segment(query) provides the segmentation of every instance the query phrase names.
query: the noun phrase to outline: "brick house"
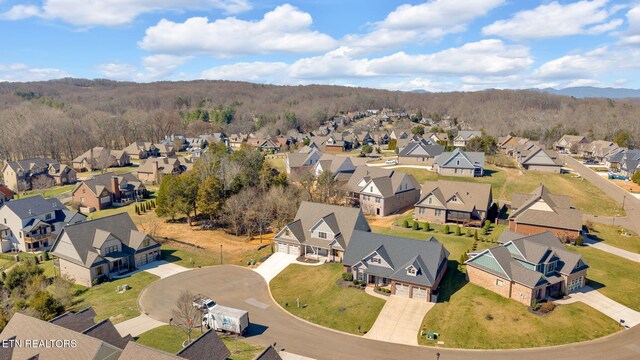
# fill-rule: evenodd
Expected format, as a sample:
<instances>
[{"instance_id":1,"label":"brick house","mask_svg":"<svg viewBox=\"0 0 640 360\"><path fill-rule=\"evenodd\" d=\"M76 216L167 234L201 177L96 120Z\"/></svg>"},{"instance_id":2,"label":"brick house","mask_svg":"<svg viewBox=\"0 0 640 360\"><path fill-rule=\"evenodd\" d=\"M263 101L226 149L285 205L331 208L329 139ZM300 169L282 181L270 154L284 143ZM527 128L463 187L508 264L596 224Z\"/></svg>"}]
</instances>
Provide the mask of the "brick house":
<instances>
[{"instance_id":1,"label":"brick house","mask_svg":"<svg viewBox=\"0 0 640 360\"><path fill-rule=\"evenodd\" d=\"M15 194L11 189L4 185L0 185L0 206L6 202L13 199Z\"/></svg>"},{"instance_id":2,"label":"brick house","mask_svg":"<svg viewBox=\"0 0 640 360\"><path fill-rule=\"evenodd\" d=\"M504 297L515 300L530 307L534 300L538 301L559 293L567 294L578 290L586 284L586 276L588 267L580 255L566 250L558 238L549 231L534 235L523 235L505 231L499 241L505 244L493 248L487 249L466 261L468 280L472 283L492 291Z\"/></svg>"},{"instance_id":3,"label":"brick house","mask_svg":"<svg viewBox=\"0 0 640 360\"><path fill-rule=\"evenodd\" d=\"M156 157L160 156L160 150L151 142L135 141L123 149L124 152L127 153L130 158L134 160L138 160L145 159L149 157Z\"/></svg>"},{"instance_id":4,"label":"brick house","mask_svg":"<svg viewBox=\"0 0 640 360\"><path fill-rule=\"evenodd\" d=\"M90 211L106 209L114 205L122 205L141 200L146 196L146 188L138 178L132 173L127 173L120 175L116 175L112 173L105 173L105 174L93 176L77 184L75 188L72 192L73 205L77 208L81 207L86 208Z\"/></svg>"},{"instance_id":5,"label":"brick house","mask_svg":"<svg viewBox=\"0 0 640 360\"><path fill-rule=\"evenodd\" d=\"M360 231L355 230L352 235L343 262L345 271L353 274L354 278L362 281L373 286L389 286L392 294L401 297L407 297L432 302L438 302L436 293L441 280L447 269L449 253L444 246L433 237L426 240L418 240Z\"/></svg>"},{"instance_id":6,"label":"brick house","mask_svg":"<svg viewBox=\"0 0 640 360\"><path fill-rule=\"evenodd\" d=\"M529 194L514 193L512 198L511 211L509 218L509 230L526 235L531 235L549 231L561 239L574 239L581 235L582 227L582 220L583 216L582 212L573 207L570 197L563 195L555 195L550 193L543 184Z\"/></svg>"},{"instance_id":7,"label":"brick house","mask_svg":"<svg viewBox=\"0 0 640 360\"><path fill-rule=\"evenodd\" d=\"M76 181L75 172L66 165L61 164L57 161L49 158L34 158L14 161L6 161L3 168L3 174L4 184L12 190L16 192L28 190L32 189L32 180L40 176L44 176L53 177L57 185L71 184Z\"/></svg>"},{"instance_id":8,"label":"brick house","mask_svg":"<svg viewBox=\"0 0 640 360\"><path fill-rule=\"evenodd\" d=\"M466 225L479 225L486 220L489 210L493 203L491 184L474 183L442 180L436 181L427 181L423 184L419 201L415 204L414 217L417 221L422 221L433 222L443 224L449 222L462 223Z\"/></svg>"}]
</instances>

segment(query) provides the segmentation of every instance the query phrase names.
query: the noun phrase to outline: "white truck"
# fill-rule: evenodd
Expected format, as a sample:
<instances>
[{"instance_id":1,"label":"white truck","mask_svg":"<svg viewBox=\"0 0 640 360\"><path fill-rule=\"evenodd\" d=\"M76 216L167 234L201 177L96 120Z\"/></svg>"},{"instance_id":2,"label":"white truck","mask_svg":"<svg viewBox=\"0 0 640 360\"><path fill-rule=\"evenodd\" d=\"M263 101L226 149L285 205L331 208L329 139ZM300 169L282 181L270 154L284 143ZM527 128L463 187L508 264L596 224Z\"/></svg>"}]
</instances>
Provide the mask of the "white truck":
<instances>
[{"instance_id":1,"label":"white truck","mask_svg":"<svg viewBox=\"0 0 640 360\"><path fill-rule=\"evenodd\" d=\"M199 294L194 298L193 302L193 306L197 308L202 311L208 311L216 305L215 301L203 295Z\"/></svg>"},{"instance_id":2,"label":"white truck","mask_svg":"<svg viewBox=\"0 0 640 360\"><path fill-rule=\"evenodd\" d=\"M247 311L227 307L219 305L216 305L210 308L203 318L202 323L207 329L211 328L217 331L228 332L243 335L249 326L249 315Z\"/></svg>"}]
</instances>

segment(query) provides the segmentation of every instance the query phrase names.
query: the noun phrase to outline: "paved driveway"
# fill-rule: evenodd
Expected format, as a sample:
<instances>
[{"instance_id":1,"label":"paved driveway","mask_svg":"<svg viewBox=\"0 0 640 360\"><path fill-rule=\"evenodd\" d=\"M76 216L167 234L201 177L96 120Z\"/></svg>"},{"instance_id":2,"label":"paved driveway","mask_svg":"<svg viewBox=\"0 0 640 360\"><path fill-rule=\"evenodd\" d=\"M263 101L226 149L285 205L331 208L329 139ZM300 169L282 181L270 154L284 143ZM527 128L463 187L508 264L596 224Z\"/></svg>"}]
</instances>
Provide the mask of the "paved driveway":
<instances>
[{"instance_id":1,"label":"paved driveway","mask_svg":"<svg viewBox=\"0 0 640 360\"><path fill-rule=\"evenodd\" d=\"M440 360L473 360L515 359L522 360L548 358L556 360L636 359L640 358L640 326L624 331L613 336L588 342L557 347L517 350L485 351L468 351L442 348L424 347L396 344L350 335L319 327L296 318L283 310L272 301L265 280L252 270L231 265L224 265L187 271L154 282L148 286L139 298L140 310L155 319L166 323L171 316L171 310L175 305L179 292L186 289L209 296L221 304L249 311L251 324L246 337L249 342L266 346L277 342L277 349L317 359L365 359L369 360L382 359L435 359L437 351L441 354Z\"/></svg>"},{"instance_id":2,"label":"paved driveway","mask_svg":"<svg viewBox=\"0 0 640 360\"><path fill-rule=\"evenodd\" d=\"M414 345L418 345L417 337L420 330L421 324L426 314L435 304L420 300L418 300L390 295L371 329L364 337L379 340L403 344Z\"/></svg>"},{"instance_id":3,"label":"paved driveway","mask_svg":"<svg viewBox=\"0 0 640 360\"><path fill-rule=\"evenodd\" d=\"M256 268L253 270L257 273L264 278L267 283L268 283L289 265L296 262L296 256L294 255L277 252L271 255L268 259Z\"/></svg>"},{"instance_id":4,"label":"paved driveway","mask_svg":"<svg viewBox=\"0 0 640 360\"><path fill-rule=\"evenodd\" d=\"M568 299L559 300L558 303L570 303L580 301L610 317L617 322L623 319L625 326L632 327L640 324L640 313L621 304L607 297L587 285L578 292L570 294Z\"/></svg>"},{"instance_id":5,"label":"paved driveway","mask_svg":"<svg viewBox=\"0 0 640 360\"><path fill-rule=\"evenodd\" d=\"M162 260L158 260L139 267L138 270L142 270L160 277L161 278L165 278L185 271L190 270L188 268L172 263Z\"/></svg>"},{"instance_id":6,"label":"paved driveway","mask_svg":"<svg viewBox=\"0 0 640 360\"><path fill-rule=\"evenodd\" d=\"M165 323L154 319L144 314L142 314L135 318L116 324L115 325L116 330L120 333L121 336L125 336L129 334L133 336L137 336L145 332L155 328L167 324Z\"/></svg>"}]
</instances>

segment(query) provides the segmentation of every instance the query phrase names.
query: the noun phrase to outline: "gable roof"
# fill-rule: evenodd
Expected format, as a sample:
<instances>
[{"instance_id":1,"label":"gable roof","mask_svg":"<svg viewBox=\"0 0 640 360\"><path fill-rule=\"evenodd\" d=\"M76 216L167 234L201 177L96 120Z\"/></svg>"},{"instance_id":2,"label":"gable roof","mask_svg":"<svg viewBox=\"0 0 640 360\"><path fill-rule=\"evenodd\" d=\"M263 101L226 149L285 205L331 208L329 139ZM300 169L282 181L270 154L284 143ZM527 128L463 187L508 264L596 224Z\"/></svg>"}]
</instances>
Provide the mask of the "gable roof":
<instances>
[{"instance_id":1,"label":"gable roof","mask_svg":"<svg viewBox=\"0 0 640 360\"><path fill-rule=\"evenodd\" d=\"M393 268L388 275L391 279L430 287L434 285L444 260L448 257L449 253L444 246L433 237L426 240L417 240L355 230L353 233L342 263L347 266L353 266L359 263L375 251L379 253L383 249ZM406 268L414 263L422 270L415 276L408 275Z\"/></svg>"},{"instance_id":2,"label":"gable roof","mask_svg":"<svg viewBox=\"0 0 640 360\"><path fill-rule=\"evenodd\" d=\"M278 353L273 345L269 345L268 347L264 349L261 353L256 356L253 360L282 360L282 359Z\"/></svg>"},{"instance_id":3,"label":"gable roof","mask_svg":"<svg viewBox=\"0 0 640 360\"><path fill-rule=\"evenodd\" d=\"M360 192L363 186L357 186L363 179L367 182L373 178L386 176L389 177L395 172L389 169L385 169L381 167L372 167L364 165L355 166L355 170L350 177L348 181L343 187L343 189L353 192Z\"/></svg>"},{"instance_id":4,"label":"gable roof","mask_svg":"<svg viewBox=\"0 0 640 360\"><path fill-rule=\"evenodd\" d=\"M204 359L211 360L223 360L232 354L213 329L210 329L189 344L177 353L177 356L190 360L200 360Z\"/></svg>"},{"instance_id":5,"label":"gable roof","mask_svg":"<svg viewBox=\"0 0 640 360\"><path fill-rule=\"evenodd\" d=\"M44 214L58 210L65 210L71 212L56 198L45 199L41 194L36 196L13 200L8 202L5 202L3 206L9 209L17 216L22 219L28 218Z\"/></svg>"},{"instance_id":6,"label":"gable roof","mask_svg":"<svg viewBox=\"0 0 640 360\"><path fill-rule=\"evenodd\" d=\"M145 187L140 180L131 172L118 175L111 172L92 176L78 183L72 192L74 192L84 183L97 197L106 189L109 193L113 193L112 185L112 178L117 177L120 190L133 190Z\"/></svg>"},{"instance_id":7,"label":"gable roof","mask_svg":"<svg viewBox=\"0 0 640 360\"><path fill-rule=\"evenodd\" d=\"M351 161L350 157L338 156L331 154L322 154L316 166L321 166L324 171L330 171L334 174L337 174L339 172L351 172L355 171L355 167Z\"/></svg>"},{"instance_id":8,"label":"gable roof","mask_svg":"<svg viewBox=\"0 0 640 360\"><path fill-rule=\"evenodd\" d=\"M571 199L568 196L551 194L544 185L541 185L529 194L523 194L517 193L512 196L512 212L509 218L519 223L523 223L528 224L580 231L582 228L582 212L574 208L571 203ZM543 203L547 205L550 210L533 207L537 203Z\"/></svg>"},{"instance_id":9,"label":"gable roof","mask_svg":"<svg viewBox=\"0 0 640 360\"><path fill-rule=\"evenodd\" d=\"M524 158L520 161L522 165L530 165L559 166L563 165L559 158L558 159L558 154L554 151L544 149L537 145L533 145L527 152Z\"/></svg>"},{"instance_id":10,"label":"gable roof","mask_svg":"<svg viewBox=\"0 0 640 360\"><path fill-rule=\"evenodd\" d=\"M416 206L420 206L422 201L430 194L433 194L446 209L467 211L469 212L474 209L486 211L491 204L492 196L492 188L491 184L475 183L445 180L438 180L436 181L426 181L423 185L421 191L421 197ZM451 202L447 202L454 195L463 203Z\"/></svg>"},{"instance_id":11,"label":"gable roof","mask_svg":"<svg viewBox=\"0 0 640 360\"><path fill-rule=\"evenodd\" d=\"M419 185L413 176L405 173L398 172L394 172L389 176L372 177L363 187L359 192L364 192L366 188L372 184L378 189L383 198L391 197L397 194L411 190L419 189ZM399 188L404 181L409 185L406 189Z\"/></svg>"},{"instance_id":12,"label":"gable roof","mask_svg":"<svg viewBox=\"0 0 640 360\"><path fill-rule=\"evenodd\" d=\"M120 356L118 360L184 360L184 358L171 354L167 353L163 351L148 347L133 341L129 342Z\"/></svg>"},{"instance_id":13,"label":"gable roof","mask_svg":"<svg viewBox=\"0 0 640 360\"><path fill-rule=\"evenodd\" d=\"M477 167L481 167L484 168L484 160L485 156L484 152L466 152L457 148L451 152L444 152L440 155L435 158L435 162L439 167L444 168L451 168L474 169ZM462 160L459 165L455 162L451 161L456 158Z\"/></svg>"},{"instance_id":14,"label":"gable roof","mask_svg":"<svg viewBox=\"0 0 640 360\"><path fill-rule=\"evenodd\" d=\"M25 171L23 172L30 171L33 167L43 168L47 168L51 165L60 163L58 161L50 158L32 158L28 159L9 161L5 161L5 167L8 166L16 172L19 171Z\"/></svg>"},{"instance_id":15,"label":"gable roof","mask_svg":"<svg viewBox=\"0 0 640 360\"><path fill-rule=\"evenodd\" d=\"M464 140L465 141L467 141L474 137L482 137L482 132L480 131L466 130L460 130L456 136L456 138L460 138Z\"/></svg>"},{"instance_id":16,"label":"gable roof","mask_svg":"<svg viewBox=\"0 0 640 360\"><path fill-rule=\"evenodd\" d=\"M443 145L438 144L434 144L430 141L423 139L418 141L414 140L409 141L406 146L402 147L397 156L404 157L435 157L443 153L445 148Z\"/></svg>"}]
</instances>

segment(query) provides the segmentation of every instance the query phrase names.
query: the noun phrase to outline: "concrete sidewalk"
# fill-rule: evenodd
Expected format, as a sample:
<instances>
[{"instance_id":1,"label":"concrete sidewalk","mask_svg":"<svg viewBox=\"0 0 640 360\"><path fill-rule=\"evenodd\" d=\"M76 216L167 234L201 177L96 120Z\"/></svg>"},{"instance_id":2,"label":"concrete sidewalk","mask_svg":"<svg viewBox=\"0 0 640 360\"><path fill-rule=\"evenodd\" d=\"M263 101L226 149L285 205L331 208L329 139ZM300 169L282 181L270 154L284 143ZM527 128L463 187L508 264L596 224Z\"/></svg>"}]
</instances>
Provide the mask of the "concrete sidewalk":
<instances>
[{"instance_id":1,"label":"concrete sidewalk","mask_svg":"<svg viewBox=\"0 0 640 360\"><path fill-rule=\"evenodd\" d=\"M116 324L115 325L116 330L120 333L121 336L125 336L129 334L135 337L145 332L160 326L167 325L167 324L157 320L153 319L148 316L142 314L135 318Z\"/></svg>"},{"instance_id":2,"label":"concrete sidewalk","mask_svg":"<svg viewBox=\"0 0 640 360\"><path fill-rule=\"evenodd\" d=\"M563 299L554 301L555 303L562 304L566 304L573 303L578 301L582 302L608 316L617 322L624 319L624 325L630 328L640 324L640 312L633 310L605 296L596 290L588 286L586 286L576 293L572 293L567 297Z\"/></svg>"},{"instance_id":3,"label":"concrete sidewalk","mask_svg":"<svg viewBox=\"0 0 640 360\"><path fill-rule=\"evenodd\" d=\"M188 268L172 263L163 260L159 260L141 266L137 269L139 270L147 272L163 278L177 274L189 270Z\"/></svg>"},{"instance_id":4,"label":"concrete sidewalk","mask_svg":"<svg viewBox=\"0 0 640 360\"><path fill-rule=\"evenodd\" d=\"M366 338L410 345L418 345L418 335L424 317L427 313L435 304L427 302L423 300L419 300L391 295L387 301L372 327L364 336Z\"/></svg>"}]
</instances>

